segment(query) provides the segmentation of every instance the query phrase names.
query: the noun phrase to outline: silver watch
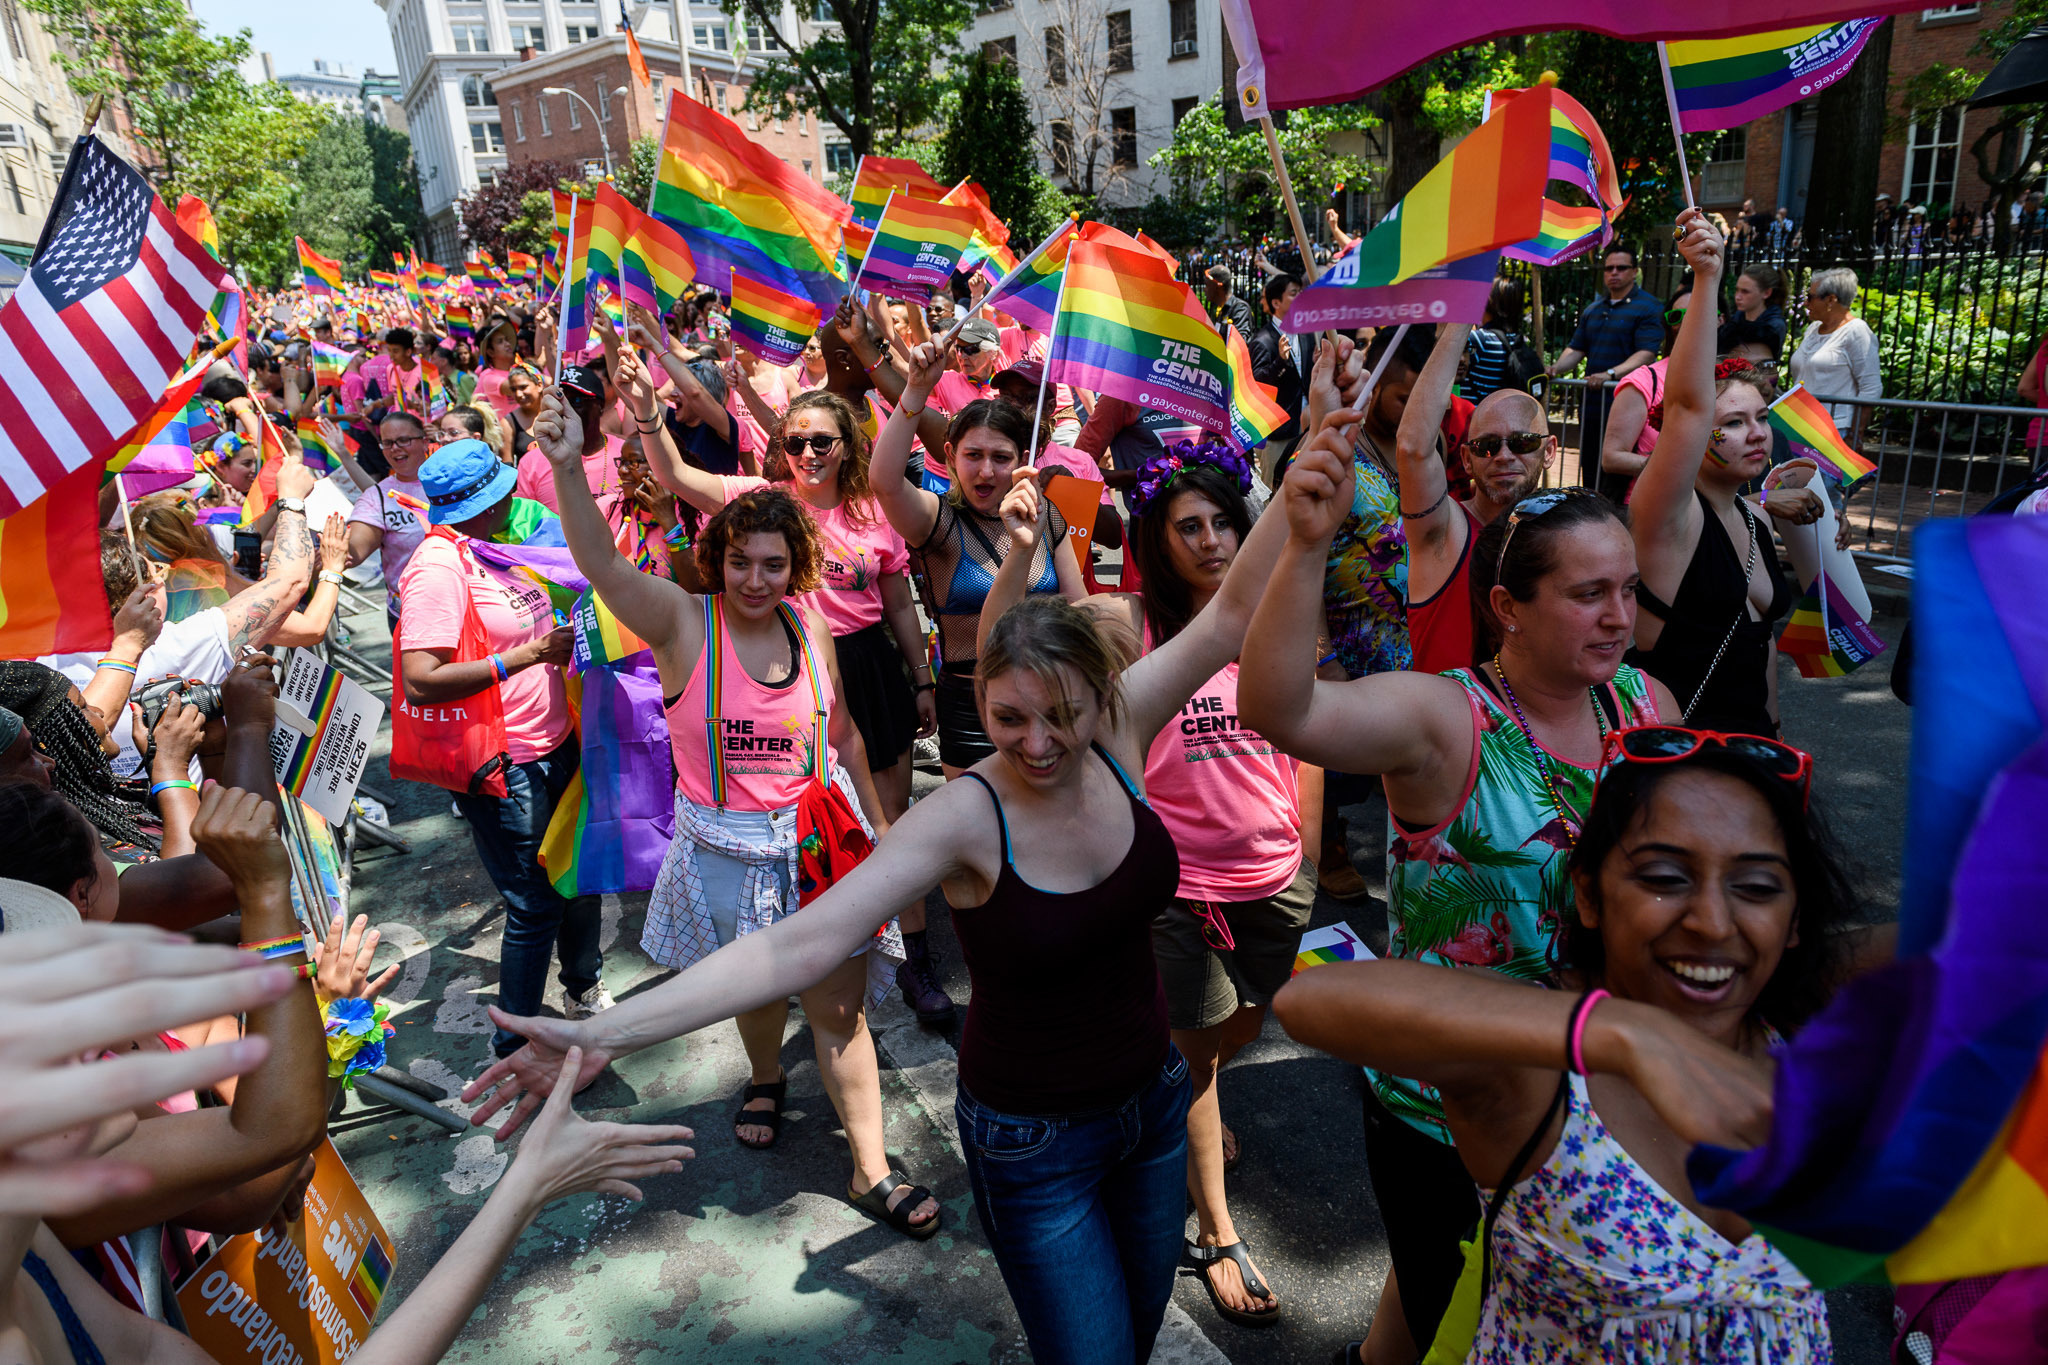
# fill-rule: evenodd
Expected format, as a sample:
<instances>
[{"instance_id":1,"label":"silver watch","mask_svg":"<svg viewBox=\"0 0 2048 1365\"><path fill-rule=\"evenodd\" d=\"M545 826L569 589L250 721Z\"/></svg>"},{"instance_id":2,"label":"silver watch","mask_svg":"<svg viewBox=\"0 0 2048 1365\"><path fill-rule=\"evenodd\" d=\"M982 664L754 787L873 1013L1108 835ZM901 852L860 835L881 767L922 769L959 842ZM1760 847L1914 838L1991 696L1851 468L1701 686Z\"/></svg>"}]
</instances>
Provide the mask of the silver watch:
<instances>
[{"instance_id":1,"label":"silver watch","mask_svg":"<svg viewBox=\"0 0 2048 1365\"><path fill-rule=\"evenodd\" d=\"M305 500L300 498L282 497L275 500L274 505L278 510L295 512L304 517L306 508Z\"/></svg>"}]
</instances>

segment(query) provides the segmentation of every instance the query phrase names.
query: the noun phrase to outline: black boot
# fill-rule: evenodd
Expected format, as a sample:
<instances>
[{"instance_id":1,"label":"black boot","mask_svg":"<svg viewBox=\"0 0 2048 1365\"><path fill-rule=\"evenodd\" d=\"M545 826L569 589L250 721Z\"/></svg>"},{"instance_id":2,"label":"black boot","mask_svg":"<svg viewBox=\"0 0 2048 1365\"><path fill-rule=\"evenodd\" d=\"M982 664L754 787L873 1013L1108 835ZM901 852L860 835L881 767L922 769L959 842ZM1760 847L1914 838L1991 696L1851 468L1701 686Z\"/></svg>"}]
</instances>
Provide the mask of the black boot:
<instances>
[{"instance_id":1,"label":"black boot","mask_svg":"<svg viewBox=\"0 0 2048 1365\"><path fill-rule=\"evenodd\" d=\"M915 1012L921 1024L934 1027L947 1027L954 1021L955 1005L939 983L939 977L932 960L926 930L902 933L907 960L898 966L897 982L906 1004Z\"/></svg>"}]
</instances>

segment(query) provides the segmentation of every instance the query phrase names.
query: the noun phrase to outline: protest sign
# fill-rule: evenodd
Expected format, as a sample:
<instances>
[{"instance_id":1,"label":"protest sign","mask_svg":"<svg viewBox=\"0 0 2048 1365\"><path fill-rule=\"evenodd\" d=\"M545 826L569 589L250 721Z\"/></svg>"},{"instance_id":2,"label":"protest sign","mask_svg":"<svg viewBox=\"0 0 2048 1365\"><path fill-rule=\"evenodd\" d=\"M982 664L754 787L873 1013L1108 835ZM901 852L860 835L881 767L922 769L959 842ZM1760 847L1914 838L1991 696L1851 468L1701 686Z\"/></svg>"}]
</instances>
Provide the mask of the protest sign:
<instances>
[{"instance_id":1,"label":"protest sign","mask_svg":"<svg viewBox=\"0 0 2048 1365\"><path fill-rule=\"evenodd\" d=\"M348 1359L367 1338L395 1265L395 1246L329 1140L315 1150L315 1172L305 1194L302 1217L279 1232L276 1222L256 1233L235 1235L191 1277L177 1295L192 1341L221 1364L261 1361L265 1365L331 1365Z\"/></svg>"},{"instance_id":2,"label":"protest sign","mask_svg":"<svg viewBox=\"0 0 2048 1365\"><path fill-rule=\"evenodd\" d=\"M383 719L383 701L306 649L293 650L277 703L277 723L270 740L276 778L287 793L301 798L331 823L343 824L367 761L369 745Z\"/></svg>"}]
</instances>

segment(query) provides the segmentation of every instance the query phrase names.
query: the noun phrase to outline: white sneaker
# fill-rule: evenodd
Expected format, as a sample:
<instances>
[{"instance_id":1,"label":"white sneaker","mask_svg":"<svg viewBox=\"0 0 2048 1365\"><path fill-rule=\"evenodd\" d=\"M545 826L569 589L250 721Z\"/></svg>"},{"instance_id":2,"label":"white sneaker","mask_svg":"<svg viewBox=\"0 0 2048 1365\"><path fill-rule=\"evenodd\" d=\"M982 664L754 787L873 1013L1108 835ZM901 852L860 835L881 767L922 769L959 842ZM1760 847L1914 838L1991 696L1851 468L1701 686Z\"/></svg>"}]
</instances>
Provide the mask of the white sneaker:
<instances>
[{"instance_id":1,"label":"white sneaker","mask_svg":"<svg viewBox=\"0 0 2048 1365\"><path fill-rule=\"evenodd\" d=\"M587 1019L604 1010L611 1008L615 1003L602 981L580 996L565 991L563 1011L564 1017L572 1022Z\"/></svg>"}]
</instances>

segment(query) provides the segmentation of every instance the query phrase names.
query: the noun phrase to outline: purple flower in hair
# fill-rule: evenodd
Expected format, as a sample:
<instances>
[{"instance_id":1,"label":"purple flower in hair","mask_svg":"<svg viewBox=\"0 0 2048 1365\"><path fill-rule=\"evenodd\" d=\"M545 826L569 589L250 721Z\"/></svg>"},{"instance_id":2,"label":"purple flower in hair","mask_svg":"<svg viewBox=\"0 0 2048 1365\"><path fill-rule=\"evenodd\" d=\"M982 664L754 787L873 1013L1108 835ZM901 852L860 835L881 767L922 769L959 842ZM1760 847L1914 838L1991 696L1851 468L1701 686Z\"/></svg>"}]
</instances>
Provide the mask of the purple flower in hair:
<instances>
[{"instance_id":1,"label":"purple flower in hair","mask_svg":"<svg viewBox=\"0 0 2048 1365\"><path fill-rule=\"evenodd\" d=\"M1251 467L1244 457L1224 441L1206 436L1199 442L1180 440L1166 446L1161 454L1151 457L1140 470L1132 501L1134 514L1143 516L1153 502L1166 494L1177 476L1185 470L1198 465L1213 465L1231 478L1241 494L1249 493L1252 485Z\"/></svg>"}]
</instances>

